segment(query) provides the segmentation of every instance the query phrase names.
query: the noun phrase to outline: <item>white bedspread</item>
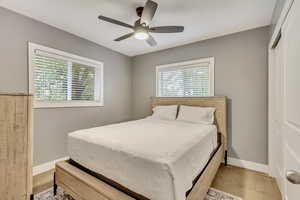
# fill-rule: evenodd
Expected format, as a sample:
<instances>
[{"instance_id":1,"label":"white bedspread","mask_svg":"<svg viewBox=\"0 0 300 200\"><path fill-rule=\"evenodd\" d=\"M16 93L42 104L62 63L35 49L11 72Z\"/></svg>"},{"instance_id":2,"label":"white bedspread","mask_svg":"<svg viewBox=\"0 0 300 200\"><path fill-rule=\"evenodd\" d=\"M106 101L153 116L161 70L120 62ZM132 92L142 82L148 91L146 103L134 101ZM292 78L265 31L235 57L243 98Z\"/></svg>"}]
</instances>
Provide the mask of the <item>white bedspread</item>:
<instances>
[{"instance_id":1,"label":"white bedspread","mask_svg":"<svg viewBox=\"0 0 300 200\"><path fill-rule=\"evenodd\" d=\"M68 149L70 158L87 168L105 176L131 190L153 200L185 200L185 194L192 186L192 181L201 171L209 160L210 155L217 146L217 131L215 125L202 125L183 122L162 120L155 120L150 117L145 119L77 131L69 134L68 141Z\"/></svg>"}]
</instances>

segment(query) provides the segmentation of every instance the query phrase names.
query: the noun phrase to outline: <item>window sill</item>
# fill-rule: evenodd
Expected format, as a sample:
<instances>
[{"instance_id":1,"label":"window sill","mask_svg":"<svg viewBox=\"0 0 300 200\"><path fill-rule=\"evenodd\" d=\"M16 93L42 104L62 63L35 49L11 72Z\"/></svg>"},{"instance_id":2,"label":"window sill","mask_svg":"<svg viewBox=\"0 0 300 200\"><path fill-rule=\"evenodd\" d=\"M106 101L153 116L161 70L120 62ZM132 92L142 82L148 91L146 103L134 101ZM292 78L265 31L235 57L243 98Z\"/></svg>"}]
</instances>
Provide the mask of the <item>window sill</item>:
<instances>
[{"instance_id":1,"label":"window sill","mask_svg":"<svg viewBox=\"0 0 300 200\"><path fill-rule=\"evenodd\" d=\"M81 107L100 107L104 106L104 104L103 102L99 102L93 101L94 102L86 101L77 101L67 102L69 101L58 102L40 101L35 101L33 105L35 105L32 107L37 109L40 108L64 108Z\"/></svg>"}]
</instances>

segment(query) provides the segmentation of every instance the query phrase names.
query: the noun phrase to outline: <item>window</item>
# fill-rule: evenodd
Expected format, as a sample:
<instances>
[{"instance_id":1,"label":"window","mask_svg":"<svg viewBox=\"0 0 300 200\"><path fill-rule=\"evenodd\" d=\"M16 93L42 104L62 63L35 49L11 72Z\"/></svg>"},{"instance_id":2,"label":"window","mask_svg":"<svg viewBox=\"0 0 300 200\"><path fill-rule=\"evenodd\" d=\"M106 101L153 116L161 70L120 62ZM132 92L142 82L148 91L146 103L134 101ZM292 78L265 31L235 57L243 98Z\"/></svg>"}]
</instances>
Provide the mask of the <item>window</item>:
<instances>
[{"instance_id":1,"label":"window","mask_svg":"<svg viewBox=\"0 0 300 200\"><path fill-rule=\"evenodd\" d=\"M103 106L103 63L64 52L39 45L31 43L29 43L29 84L30 92L34 94L34 108L47 107L70 107L93 106Z\"/></svg>"},{"instance_id":2,"label":"window","mask_svg":"<svg viewBox=\"0 0 300 200\"><path fill-rule=\"evenodd\" d=\"M160 97L193 97L210 96L214 96L214 58L208 58L186 62L157 66L156 71L156 95Z\"/></svg>"}]
</instances>

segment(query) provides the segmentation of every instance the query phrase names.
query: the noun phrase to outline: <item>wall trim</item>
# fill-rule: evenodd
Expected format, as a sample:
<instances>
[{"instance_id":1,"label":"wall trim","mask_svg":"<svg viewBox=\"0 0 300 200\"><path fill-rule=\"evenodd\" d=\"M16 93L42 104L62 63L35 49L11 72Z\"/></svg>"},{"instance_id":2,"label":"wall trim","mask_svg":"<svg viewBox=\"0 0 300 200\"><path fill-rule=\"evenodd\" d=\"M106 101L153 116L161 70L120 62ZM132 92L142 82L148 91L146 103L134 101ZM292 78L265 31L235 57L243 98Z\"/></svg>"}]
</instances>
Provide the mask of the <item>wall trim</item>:
<instances>
[{"instance_id":1,"label":"wall trim","mask_svg":"<svg viewBox=\"0 0 300 200\"><path fill-rule=\"evenodd\" d=\"M249 161L237 159L237 158L228 157L228 164L231 165L239 167L256 171L264 173L269 174L269 166L264 164L257 163Z\"/></svg>"},{"instance_id":2,"label":"wall trim","mask_svg":"<svg viewBox=\"0 0 300 200\"><path fill-rule=\"evenodd\" d=\"M37 175L50 170L55 168L55 163L58 162L62 161L67 160L70 158L68 157L62 157L64 158L55 159L57 160L50 161L46 163L44 163L40 165L33 167L33 176Z\"/></svg>"}]
</instances>

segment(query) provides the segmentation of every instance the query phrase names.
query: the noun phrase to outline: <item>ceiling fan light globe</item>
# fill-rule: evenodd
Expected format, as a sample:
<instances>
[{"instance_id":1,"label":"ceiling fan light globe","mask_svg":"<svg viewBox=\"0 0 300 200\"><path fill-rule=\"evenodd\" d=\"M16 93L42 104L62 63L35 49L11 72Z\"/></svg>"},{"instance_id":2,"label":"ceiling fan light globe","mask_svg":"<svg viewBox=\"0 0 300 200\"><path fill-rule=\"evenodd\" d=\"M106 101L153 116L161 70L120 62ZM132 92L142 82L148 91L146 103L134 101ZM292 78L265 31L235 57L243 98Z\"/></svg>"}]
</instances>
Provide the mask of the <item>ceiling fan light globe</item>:
<instances>
[{"instance_id":1,"label":"ceiling fan light globe","mask_svg":"<svg viewBox=\"0 0 300 200\"><path fill-rule=\"evenodd\" d=\"M139 32L135 32L134 37L139 40L145 40L149 38L149 34L147 32L141 31L137 31Z\"/></svg>"}]
</instances>

